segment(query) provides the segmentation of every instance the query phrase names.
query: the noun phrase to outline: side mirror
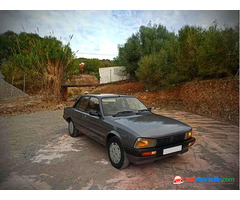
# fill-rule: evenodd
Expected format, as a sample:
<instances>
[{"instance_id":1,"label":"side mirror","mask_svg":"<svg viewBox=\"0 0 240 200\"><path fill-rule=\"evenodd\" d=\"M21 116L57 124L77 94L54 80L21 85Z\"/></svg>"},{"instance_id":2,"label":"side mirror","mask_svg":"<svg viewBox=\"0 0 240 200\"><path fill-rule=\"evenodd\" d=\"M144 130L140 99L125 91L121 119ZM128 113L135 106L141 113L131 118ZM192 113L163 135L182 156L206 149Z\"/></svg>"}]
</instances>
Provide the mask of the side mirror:
<instances>
[{"instance_id":1,"label":"side mirror","mask_svg":"<svg viewBox=\"0 0 240 200\"><path fill-rule=\"evenodd\" d=\"M76 97L74 100L75 102L79 100L80 97Z\"/></svg>"},{"instance_id":2,"label":"side mirror","mask_svg":"<svg viewBox=\"0 0 240 200\"><path fill-rule=\"evenodd\" d=\"M91 110L89 113L91 115L100 117L101 116L99 112Z\"/></svg>"}]
</instances>

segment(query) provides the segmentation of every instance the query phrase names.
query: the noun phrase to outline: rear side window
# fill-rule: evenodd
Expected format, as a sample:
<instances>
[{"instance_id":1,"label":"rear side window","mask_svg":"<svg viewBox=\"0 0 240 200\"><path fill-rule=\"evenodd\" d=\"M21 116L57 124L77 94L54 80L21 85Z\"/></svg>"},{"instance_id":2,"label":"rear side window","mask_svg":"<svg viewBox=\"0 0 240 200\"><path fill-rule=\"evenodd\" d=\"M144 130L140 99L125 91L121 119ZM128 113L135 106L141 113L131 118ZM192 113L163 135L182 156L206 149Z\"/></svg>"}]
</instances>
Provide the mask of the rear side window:
<instances>
[{"instance_id":1,"label":"rear side window","mask_svg":"<svg viewBox=\"0 0 240 200\"><path fill-rule=\"evenodd\" d=\"M99 105L99 100L97 98L93 97L91 97L89 103L87 107L87 111L97 111L99 114L100 110Z\"/></svg>"},{"instance_id":2,"label":"rear side window","mask_svg":"<svg viewBox=\"0 0 240 200\"><path fill-rule=\"evenodd\" d=\"M79 101L76 106L77 109L82 110L84 111L86 107L89 97L82 97Z\"/></svg>"}]
</instances>

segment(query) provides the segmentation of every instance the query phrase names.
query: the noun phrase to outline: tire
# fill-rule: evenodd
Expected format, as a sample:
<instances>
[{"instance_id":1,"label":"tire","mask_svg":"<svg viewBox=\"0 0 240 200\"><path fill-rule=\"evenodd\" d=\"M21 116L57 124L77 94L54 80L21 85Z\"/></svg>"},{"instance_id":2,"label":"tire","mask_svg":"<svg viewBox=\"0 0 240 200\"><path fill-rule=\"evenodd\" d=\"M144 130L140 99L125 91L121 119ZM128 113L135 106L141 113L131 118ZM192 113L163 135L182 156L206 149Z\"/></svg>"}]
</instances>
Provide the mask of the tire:
<instances>
[{"instance_id":1,"label":"tire","mask_svg":"<svg viewBox=\"0 0 240 200\"><path fill-rule=\"evenodd\" d=\"M127 157L123 147L118 137L114 136L115 137L111 137L108 142L108 153L109 159L113 167L114 167L118 169L122 169L126 168L129 164L129 161Z\"/></svg>"},{"instance_id":2,"label":"tire","mask_svg":"<svg viewBox=\"0 0 240 200\"><path fill-rule=\"evenodd\" d=\"M72 120L70 118L68 125L68 131L70 136L72 137L76 137L80 136L79 130L76 129L74 124Z\"/></svg>"}]
</instances>

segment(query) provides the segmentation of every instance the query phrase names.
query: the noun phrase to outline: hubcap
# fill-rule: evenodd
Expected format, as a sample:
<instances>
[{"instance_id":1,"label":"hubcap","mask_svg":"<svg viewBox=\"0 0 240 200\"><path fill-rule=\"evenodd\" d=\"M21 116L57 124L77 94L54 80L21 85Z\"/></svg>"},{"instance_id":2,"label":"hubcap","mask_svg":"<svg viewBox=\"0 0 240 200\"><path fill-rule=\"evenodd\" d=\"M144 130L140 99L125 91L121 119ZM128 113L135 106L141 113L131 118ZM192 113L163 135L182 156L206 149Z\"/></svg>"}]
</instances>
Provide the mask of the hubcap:
<instances>
[{"instance_id":1,"label":"hubcap","mask_svg":"<svg viewBox=\"0 0 240 200\"><path fill-rule=\"evenodd\" d=\"M74 127L72 121L69 123L69 130L70 134L73 134Z\"/></svg>"},{"instance_id":2,"label":"hubcap","mask_svg":"<svg viewBox=\"0 0 240 200\"><path fill-rule=\"evenodd\" d=\"M116 163L116 164L120 162L121 158L121 152L120 148L118 144L114 142L113 141L110 145L109 149L110 155L111 160L115 163Z\"/></svg>"}]
</instances>

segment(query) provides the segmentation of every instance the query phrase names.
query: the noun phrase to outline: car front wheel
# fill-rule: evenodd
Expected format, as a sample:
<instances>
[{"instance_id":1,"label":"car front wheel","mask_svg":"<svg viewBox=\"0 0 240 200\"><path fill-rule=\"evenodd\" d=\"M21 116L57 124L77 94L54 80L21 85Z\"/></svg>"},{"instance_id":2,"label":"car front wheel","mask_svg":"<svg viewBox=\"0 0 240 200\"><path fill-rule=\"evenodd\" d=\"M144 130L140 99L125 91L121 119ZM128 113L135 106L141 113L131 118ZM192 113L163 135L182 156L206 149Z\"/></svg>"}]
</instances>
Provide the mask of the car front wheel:
<instances>
[{"instance_id":1,"label":"car front wheel","mask_svg":"<svg viewBox=\"0 0 240 200\"><path fill-rule=\"evenodd\" d=\"M123 147L119 139L116 136L111 138L110 139L108 143L108 153L109 159L114 168L121 169L125 168L129 165L129 161L127 157Z\"/></svg>"},{"instance_id":2,"label":"car front wheel","mask_svg":"<svg viewBox=\"0 0 240 200\"><path fill-rule=\"evenodd\" d=\"M68 128L69 134L71 137L78 137L80 135L79 130L76 129L74 124L72 120L70 120L68 124Z\"/></svg>"}]
</instances>

